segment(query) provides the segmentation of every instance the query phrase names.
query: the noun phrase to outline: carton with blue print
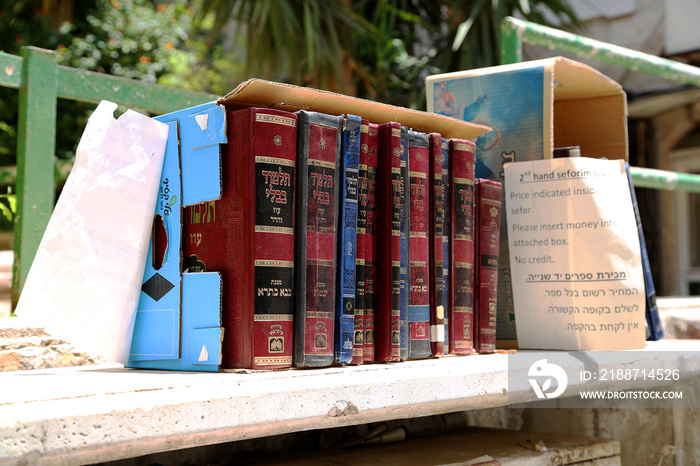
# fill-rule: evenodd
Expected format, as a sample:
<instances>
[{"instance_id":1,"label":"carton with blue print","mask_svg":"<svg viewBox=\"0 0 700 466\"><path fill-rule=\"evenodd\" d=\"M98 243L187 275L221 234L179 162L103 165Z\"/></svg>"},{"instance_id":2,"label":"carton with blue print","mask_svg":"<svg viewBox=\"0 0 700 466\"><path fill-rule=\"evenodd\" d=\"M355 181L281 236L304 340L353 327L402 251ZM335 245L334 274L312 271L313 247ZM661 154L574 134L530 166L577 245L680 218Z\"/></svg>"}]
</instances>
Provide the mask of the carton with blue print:
<instances>
[{"instance_id":1,"label":"carton with blue print","mask_svg":"<svg viewBox=\"0 0 700 466\"><path fill-rule=\"evenodd\" d=\"M628 151L626 94L619 84L587 65L562 57L430 76L426 80L427 107L428 111L487 126L492 129L476 139L476 177L504 182L504 164L510 163L551 158L555 147L579 146L582 157L617 159L627 159ZM517 340L509 260L506 215L502 215L499 269L497 328L497 344L500 349L517 347ZM504 200L504 212L507 212L507 200Z\"/></svg>"}]
</instances>

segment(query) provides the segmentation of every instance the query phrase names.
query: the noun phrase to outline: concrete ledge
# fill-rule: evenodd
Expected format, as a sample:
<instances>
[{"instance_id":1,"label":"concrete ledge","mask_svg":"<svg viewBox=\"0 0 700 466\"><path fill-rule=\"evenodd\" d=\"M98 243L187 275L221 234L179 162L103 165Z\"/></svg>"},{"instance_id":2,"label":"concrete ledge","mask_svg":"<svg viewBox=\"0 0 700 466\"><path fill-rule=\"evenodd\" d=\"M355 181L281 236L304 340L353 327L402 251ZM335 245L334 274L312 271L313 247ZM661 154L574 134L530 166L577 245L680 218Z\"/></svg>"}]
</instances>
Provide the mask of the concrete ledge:
<instances>
[{"instance_id":1,"label":"concrete ledge","mask_svg":"<svg viewBox=\"0 0 700 466\"><path fill-rule=\"evenodd\" d=\"M114 364L6 372L0 373L0 464L67 464L103 462L186 448L307 430L364 424L386 420L403 419L507 405L509 401L525 402L534 399L528 385L508 391L508 354L492 354L337 368L267 372L204 373L134 370ZM619 352L620 360L640 366L657 367L661 359L665 368L681 368L685 377L700 376L700 340L664 340L648 343L645 351ZM690 313L700 308L700 304L681 299L662 303L663 312L673 309ZM581 359L571 358L564 369L571 375L587 367ZM599 382L587 389L607 389L609 385ZM680 353L683 357L664 357L664 352ZM588 352L587 361L596 361L596 352ZM643 388L638 384L625 384L624 389ZM12 319L10 325L21 326L21 321Z\"/></svg>"},{"instance_id":2,"label":"concrete ledge","mask_svg":"<svg viewBox=\"0 0 700 466\"><path fill-rule=\"evenodd\" d=\"M0 463L49 461L53 464L93 463L139 456L152 453L299 431L368 423L383 420L409 418L506 405L508 401L508 355L493 354L338 368L241 373L193 373L134 370L115 365L7 372L0 375ZM667 367L683 367L684 376L700 374L700 357L694 353L700 346L697 341L664 341L651 343L641 358L656 361L662 351L687 351L685 360L667 361ZM516 393L509 393L519 401L532 400L532 393L525 386ZM583 362L573 360L567 371L581 370ZM633 353L639 363L639 351Z\"/></svg>"},{"instance_id":3,"label":"concrete ledge","mask_svg":"<svg viewBox=\"0 0 700 466\"><path fill-rule=\"evenodd\" d=\"M115 365L0 373L0 457L11 463L40 459L58 463L91 463L138 456L150 453L297 431L366 423L381 420L409 418L506 404L506 355L481 356L338 368L257 373L190 373L129 370Z\"/></svg>"}]
</instances>

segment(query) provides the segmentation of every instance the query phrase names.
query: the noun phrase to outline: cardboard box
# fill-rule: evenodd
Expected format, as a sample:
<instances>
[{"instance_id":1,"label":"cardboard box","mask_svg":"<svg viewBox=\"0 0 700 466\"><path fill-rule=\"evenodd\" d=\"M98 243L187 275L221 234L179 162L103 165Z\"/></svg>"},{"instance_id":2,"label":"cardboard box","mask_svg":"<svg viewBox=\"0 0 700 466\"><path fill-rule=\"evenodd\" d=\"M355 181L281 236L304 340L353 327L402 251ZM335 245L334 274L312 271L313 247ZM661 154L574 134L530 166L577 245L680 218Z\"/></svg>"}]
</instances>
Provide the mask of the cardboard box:
<instances>
[{"instance_id":1,"label":"cardboard box","mask_svg":"<svg viewBox=\"0 0 700 466\"><path fill-rule=\"evenodd\" d=\"M220 274L216 272L183 273L182 256L182 206L199 205L206 209L207 203L221 198L221 144L226 143L226 127L225 110L257 106L293 111L304 109L332 114L355 114L374 122L398 121L405 125L430 132L437 131L448 137L474 139L488 130L485 126L428 113L369 101L335 93L256 79L252 79L243 83L218 101L160 116L155 118L170 125L169 136L154 221L154 226L137 314L128 366L136 368L206 371L219 371L222 359L221 343L226 334L221 319L221 284Z\"/></svg>"},{"instance_id":2,"label":"cardboard box","mask_svg":"<svg viewBox=\"0 0 700 466\"><path fill-rule=\"evenodd\" d=\"M229 93L216 101L228 109L236 109L254 106L292 111L303 110L315 111L333 115L352 114L365 118L374 123L384 123L390 121L396 121L417 131L432 132L440 132L443 137L473 140L490 129L488 127L472 122L458 120L441 115L375 102L332 92L256 79L251 79L242 83Z\"/></svg>"},{"instance_id":3,"label":"cardboard box","mask_svg":"<svg viewBox=\"0 0 700 466\"><path fill-rule=\"evenodd\" d=\"M431 76L426 79L427 110L431 112L488 126L491 130L476 139L476 177L492 179L503 182L503 167L505 163L551 158L554 147L580 146L582 157L617 159L627 159L628 152L626 95L619 84L586 65L561 57ZM507 216L502 215L499 269L497 334L497 347L512 348L517 345L510 273L506 220ZM504 198L504 213L508 201Z\"/></svg>"},{"instance_id":4,"label":"cardboard box","mask_svg":"<svg viewBox=\"0 0 700 466\"><path fill-rule=\"evenodd\" d=\"M224 333L221 322L221 278L218 272L195 273L182 273L182 207L212 201L221 197L220 144L226 142L225 111L212 102L155 118L169 125L169 133L155 213L154 224L137 312L128 367L160 369L207 371L218 371L221 361L221 343Z\"/></svg>"}]
</instances>

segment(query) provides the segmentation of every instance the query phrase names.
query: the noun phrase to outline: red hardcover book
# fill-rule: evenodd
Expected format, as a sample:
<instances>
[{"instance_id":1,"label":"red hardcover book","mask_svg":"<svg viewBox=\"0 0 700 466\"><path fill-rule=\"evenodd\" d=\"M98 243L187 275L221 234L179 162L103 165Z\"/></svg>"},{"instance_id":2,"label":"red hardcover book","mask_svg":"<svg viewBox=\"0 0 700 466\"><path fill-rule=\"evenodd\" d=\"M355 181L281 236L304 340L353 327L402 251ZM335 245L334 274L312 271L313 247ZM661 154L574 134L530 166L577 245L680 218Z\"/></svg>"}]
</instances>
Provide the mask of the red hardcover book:
<instances>
[{"instance_id":1,"label":"red hardcover book","mask_svg":"<svg viewBox=\"0 0 700 466\"><path fill-rule=\"evenodd\" d=\"M400 230L401 210L401 125L395 121L378 125L378 158L376 191L377 213L376 279L375 338L375 361L399 361L400 355L400 282L401 234Z\"/></svg>"},{"instance_id":2,"label":"red hardcover book","mask_svg":"<svg viewBox=\"0 0 700 466\"><path fill-rule=\"evenodd\" d=\"M431 353L430 330L430 288L431 274L429 261L430 255L430 241L429 236L431 215L429 189L430 159L428 134L415 131L408 131L408 151L409 183L408 200L410 208L409 221L409 275L410 279L408 311L408 325L409 329L408 350L408 358L413 359L429 357Z\"/></svg>"},{"instance_id":3,"label":"red hardcover book","mask_svg":"<svg viewBox=\"0 0 700 466\"><path fill-rule=\"evenodd\" d=\"M333 116L322 113L299 110L298 115L297 160L296 245L294 287L296 304L294 328L294 365L298 367L316 367L329 366L333 363L334 347L336 275L337 256L336 252L339 187L339 173L343 116Z\"/></svg>"},{"instance_id":4,"label":"red hardcover book","mask_svg":"<svg viewBox=\"0 0 700 466\"><path fill-rule=\"evenodd\" d=\"M475 183L475 253L476 257L475 264L474 286L475 296L475 318L476 326L474 338L475 349L479 353L493 353L496 348L497 291L498 283L498 263L499 257L502 192L501 183L493 180L477 179Z\"/></svg>"},{"instance_id":5,"label":"red hardcover book","mask_svg":"<svg viewBox=\"0 0 700 466\"><path fill-rule=\"evenodd\" d=\"M292 365L294 233L295 160L297 129L297 116L286 111L252 108L227 112L228 141L222 163L223 193L220 200L187 208L183 228L185 267L192 271L219 271L222 277L224 339L222 368L280 369Z\"/></svg>"},{"instance_id":6,"label":"red hardcover book","mask_svg":"<svg viewBox=\"0 0 700 466\"><path fill-rule=\"evenodd\" d=\"M430 160L429 184L430 214L429 223L429 232L430 300L430 330L431 352L433 356L440 356L444 355L445 329L445 317L443 271L443 243L445 212L445 198L443 178L443 154L442 150L443 140L439 133L430 133L429 138Z\"/></svg>"},{"instance_id":7,"label":"red hardcover book","mask_svg":"<svg viewBox=\"0 0 700 466\"><path fill-rule=\"evenodd\" d=\"M374 343L375 337L376 291L376 282L377 270L376 266L377 236L377 228L378 222L377 211L376 190L378 158L378 124L369 122L367 147L369 156L367 167L367 189L368 203L365 245L366 249L365 272L365 307L364 312L365 328L364 349L363 354L365 362L375 361L375 347Z\"/></svg>"},{"instance_id":8,"label":"red hardcover book","mask_svg":"<svg viewBox=\"0 0 700 466\"><path fill-rule=\"evenodd\" d=\"M365 299L365 278L366 248L366 226L368 202L367 190L368 186L367 177L367 167L368 149L367 142L369 130L368 120L362 118L360 128L360 155L358 189L358 210L356 235L356 292L354 316L354 326L352 364L362 364L364 360L364 343L365 323L364 319Z\"/></svg>"},{"instance_id":9,"label":"red hardcover book","mask_svg":"<svg viewBox=\"0 0 700 466\"><path fill-rule=\"evenodd\" d=\"M471 141L452 138L449 142L449 152L450 172L449 177L450 193L449 210L451 214L449 241L451 249L449 276L449 291L452 308L448 324L449 338L449 353L454 354L469 354L474 352L473 280L474 264L474 193L475 145Z\"/></svg>"},{"instance_id":10,"label":"red hardcover book","mask_svg":"<svg viewBox=\"0 0 700 466\"><path fill-rule=\"evenodd\" d=\"M363 118L361 125L361 138L359 179L359 202L357 232L357 258L356 277L357 277L354 344L352 364L358 364L374 360L374 345L373 340L375 295L374 297L375 279L376 204L375 188L376 184L377 154L377 143L378 129L376 125ZM369 342L365 342L367 333Z\"/></svg>"}]
</instances>

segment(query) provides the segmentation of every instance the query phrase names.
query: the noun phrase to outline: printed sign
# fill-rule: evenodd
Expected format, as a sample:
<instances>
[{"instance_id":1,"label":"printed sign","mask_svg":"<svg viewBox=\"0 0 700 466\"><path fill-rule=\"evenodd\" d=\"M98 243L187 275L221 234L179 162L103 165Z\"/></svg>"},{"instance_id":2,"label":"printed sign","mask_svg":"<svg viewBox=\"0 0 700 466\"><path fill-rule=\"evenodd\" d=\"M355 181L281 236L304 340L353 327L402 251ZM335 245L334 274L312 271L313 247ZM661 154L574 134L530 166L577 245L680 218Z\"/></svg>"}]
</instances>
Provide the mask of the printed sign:
<instances>
[{"instance_id":1,"label":"printed sign","mask_svg":"<svg viewBox=\"0 0 700 466\"><path fill-rule=\"evenodd\" d=\"M645 294L639 241L624 161L583 158L562 158L514 163L505 168L505 200L518 342L519 348L575 350L615 350L643 348L645 343L644 313L645 309Z\"/></svg>"}]
</instances>

